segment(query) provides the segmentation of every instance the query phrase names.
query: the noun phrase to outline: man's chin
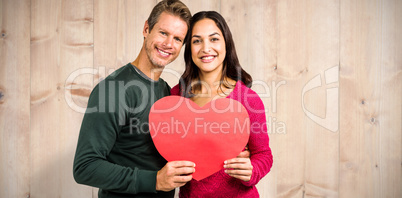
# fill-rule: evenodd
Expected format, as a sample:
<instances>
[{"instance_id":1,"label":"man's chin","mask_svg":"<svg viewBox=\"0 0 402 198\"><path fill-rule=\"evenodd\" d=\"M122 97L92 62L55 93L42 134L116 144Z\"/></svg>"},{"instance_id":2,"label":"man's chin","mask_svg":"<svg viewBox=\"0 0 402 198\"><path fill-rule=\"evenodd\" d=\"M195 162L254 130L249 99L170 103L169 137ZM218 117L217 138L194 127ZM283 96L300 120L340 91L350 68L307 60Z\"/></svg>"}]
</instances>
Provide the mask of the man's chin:
<instances>
[{"instance_id":1,"label":"man's chin","mask_svg":"<svg viewBox=\"0 0 402 198\"><path fill-rule=\"evenodd\" d=\"M148 58L155 68L159 68L163 69L163 68L174 60L175 59L171 60L163 59L160 58L155 54L150 53L147 49L147 54Z\"/></svg>"},{"instance_id":2,"label":"man's chin","mask_svg":"<svg viewBox=\"0 0 402 198\"><path fill-rule=\"evenodd\" d=\"M166 68L164 67L172 62L173 61L151 61L153 65L157 68L162 68L160 69Z\"/></svg>"},{"instance_id":3,"label":"man's chin","mask_svg":"<svg viewBox=\"0 0 402 198\"><path fill-rule=\"evenodd\" d=\"M151 63L154 65L154 69L158 70L160 70L158 69L163 70L167 64L157 63Z\"/></svg>"}]
</instances>

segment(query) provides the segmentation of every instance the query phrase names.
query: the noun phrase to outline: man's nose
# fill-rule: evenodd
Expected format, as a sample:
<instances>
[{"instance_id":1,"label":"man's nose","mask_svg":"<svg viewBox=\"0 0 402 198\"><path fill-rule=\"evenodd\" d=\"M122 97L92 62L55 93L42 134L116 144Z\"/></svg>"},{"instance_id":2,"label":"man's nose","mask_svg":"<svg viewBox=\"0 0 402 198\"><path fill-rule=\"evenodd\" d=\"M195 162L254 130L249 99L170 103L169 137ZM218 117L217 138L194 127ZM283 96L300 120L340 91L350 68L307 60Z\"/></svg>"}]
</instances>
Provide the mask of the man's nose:
<instances>
[{"instance_id":1,"label":"man's nose","mask_svg":"<svg viewBox=\"0 0 402 198\"><path fill-rule=\"evenodd\" d=\"M170 36L166 38L163 44L164 44L164 46L168 47L172 47L173 43L172 45L173 41L173 37L170 37Z\"/></svg>"}]
</instances>

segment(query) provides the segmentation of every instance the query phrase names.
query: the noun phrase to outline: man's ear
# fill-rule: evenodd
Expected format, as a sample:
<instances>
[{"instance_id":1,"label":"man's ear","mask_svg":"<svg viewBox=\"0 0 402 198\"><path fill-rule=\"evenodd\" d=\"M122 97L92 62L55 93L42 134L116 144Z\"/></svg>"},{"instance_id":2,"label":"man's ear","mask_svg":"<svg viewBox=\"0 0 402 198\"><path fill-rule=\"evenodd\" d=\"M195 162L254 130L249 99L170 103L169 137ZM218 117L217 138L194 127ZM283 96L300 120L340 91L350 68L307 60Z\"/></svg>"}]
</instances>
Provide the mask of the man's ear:
<instances>
[{"instance_id":1,"label":"man's ear","mask_svg":"<svg viewBox=\"0 0 402 198\"><path fill-rule=\"evenodd\" d=\"M146 38L149 33L149 28L148 21L145 21L143 32L144 39L145 38L145 36Z\"/></svg>"}]
</instances>

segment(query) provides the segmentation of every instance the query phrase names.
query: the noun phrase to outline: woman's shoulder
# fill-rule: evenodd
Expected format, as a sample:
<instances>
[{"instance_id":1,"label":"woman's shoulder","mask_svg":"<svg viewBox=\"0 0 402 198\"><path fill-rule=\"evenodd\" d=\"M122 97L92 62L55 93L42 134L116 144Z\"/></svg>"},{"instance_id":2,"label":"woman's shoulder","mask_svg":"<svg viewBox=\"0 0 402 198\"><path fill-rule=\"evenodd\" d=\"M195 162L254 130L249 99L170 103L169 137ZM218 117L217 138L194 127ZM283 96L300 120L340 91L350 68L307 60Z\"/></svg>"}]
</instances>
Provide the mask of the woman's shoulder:
<instances>
[{"instance_id":1,"label":"woman's shoulder","mask_svg":"<svg viewBox=\"0 0 402 198\"><path fill-rule=\"evenodd\" d=\"M238 81L236 84L235 88L234 88L233 92L235 96L239 96L243 98L247 98L252 97L252 98L257 97L259 98L259 95L253 90L245 85L242 81Z\"/></svg>"},{"instance_id":2,"label":"woman's shoulder","mask_svg":"<svg viewBox=\"0 0 402 198\"><path fill-rule=\"evenodd\" d=\"M246 104L251 107L259 109L264 108L264 105L261 98L260 97L255 91L245 85L243 82L239 81L238 81L234 90L233 89L233 94L231 98L235 99L242 103L243 105Z\"/></svg>"}]
</instances>

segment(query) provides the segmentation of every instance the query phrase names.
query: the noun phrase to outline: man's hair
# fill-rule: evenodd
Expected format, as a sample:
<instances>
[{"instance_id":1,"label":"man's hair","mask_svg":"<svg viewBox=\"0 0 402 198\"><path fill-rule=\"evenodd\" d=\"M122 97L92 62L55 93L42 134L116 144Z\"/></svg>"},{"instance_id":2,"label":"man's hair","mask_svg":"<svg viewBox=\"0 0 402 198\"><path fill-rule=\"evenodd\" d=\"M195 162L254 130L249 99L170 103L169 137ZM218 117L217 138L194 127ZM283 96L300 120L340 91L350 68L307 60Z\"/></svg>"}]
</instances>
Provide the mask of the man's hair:
<instances>
[{"instance_id":1,"label":"man's hair","mask_svg":"<svg viewBox=\"0 0 402 198\"><path fill-rule=\"evenodd\" d=\"M186 22L188 30L190 26L191 13L187 6L179 0L164 0L160 2L154 7L147 20L148 22L149 27L149 31L151 31L152 30L154 26L159 20L160 15L164 12L180 17L182 20Z\"/></svg>"}]
</instances>

